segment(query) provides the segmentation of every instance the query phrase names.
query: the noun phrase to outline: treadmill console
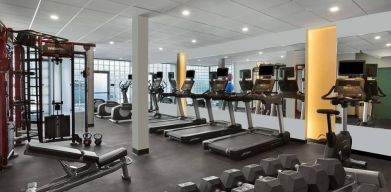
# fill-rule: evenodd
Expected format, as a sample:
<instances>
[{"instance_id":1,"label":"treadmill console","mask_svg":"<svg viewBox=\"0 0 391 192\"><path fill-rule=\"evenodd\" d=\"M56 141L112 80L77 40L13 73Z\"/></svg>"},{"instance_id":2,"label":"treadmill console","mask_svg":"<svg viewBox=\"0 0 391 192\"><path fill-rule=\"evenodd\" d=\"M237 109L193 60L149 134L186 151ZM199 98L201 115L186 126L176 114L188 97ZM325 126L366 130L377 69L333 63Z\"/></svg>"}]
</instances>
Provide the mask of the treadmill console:
<instances>
[{"instance_id":1,"label":"treadmill console","mask_svg":"<svg viewBox=\"0 0 391 192\"><path fill-rule=\"evenodd\" d=\"M212 84L212 91L217 92L225 92L225 89L227 85L228 81L227 80L223 80L217 79L213 81Z\"/></svg>"},{"instance_id":2,"label":"treadmill console","mask_svg":"<svg viewBox=\"0 0 391 192\"><path fill-rule=\"evenodd\" d=\"M274 85L275 81L276 80L270 79L257 79L255 82L253 89L253 92L256 93L271 93L273 90Z\"/></svg>"},{"instance_id":3,"label":"treadmill console","mask_svg":"<svg viewBox=\"0 0 391 192\"><path fill-rule=\"evenodd\" d=\"M365 96L364 92L363 91L364 83L364 79L360 78L349 79L345 79L339 78L341 79L337 79L335 88L335 92L337 93L339 97L350 97L350 98L363 100Z\"/></svg>"},{"instance_id":4,"label":"treadmill console","mask_svg":"<svg viewBox=\"0 0 391 192\"><path fill-rule=\"evenodd\" d=\"M241 89L243 92L250 91L253 89L253 81L251 80L244 80L239 81L239 82Z\"/></svg>"},{"instance_id":5,"label":"treadmill console","mask_svg":"<svg viewBox=\"0 0 391 192\"><path fill-rule=\"evenodd\" d=\"M180 89L184 92L189 92L191 91L194 84L194 80L185 80L182 86L182 89Z\"/></svg>"}]
</instances>

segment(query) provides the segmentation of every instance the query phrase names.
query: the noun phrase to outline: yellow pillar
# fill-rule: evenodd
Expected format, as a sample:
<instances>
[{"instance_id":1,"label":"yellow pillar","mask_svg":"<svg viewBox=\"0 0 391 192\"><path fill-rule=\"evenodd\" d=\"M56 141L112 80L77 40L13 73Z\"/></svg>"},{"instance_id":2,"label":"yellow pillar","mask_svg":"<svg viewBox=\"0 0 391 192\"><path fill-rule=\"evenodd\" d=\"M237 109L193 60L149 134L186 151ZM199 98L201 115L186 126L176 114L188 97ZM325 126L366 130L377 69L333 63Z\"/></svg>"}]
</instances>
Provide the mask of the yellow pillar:
<instances>
[{"instance_id":1,"label":"yellow pillar","mask_svg":"<svg viewBox=\"0 0 391 192\"><path fill-rule=\"evenodd\" d=\"M183 83L186 78L186 56L184 52L179 52L177 55L177 69L176 73L177 77L177 88L179 89L181 88ZM183 108L184 113L186 114L186 102L185 98L182 98L181 100ZM179 109L177 112L179 116Z\"/></svg>"},{"instance_id":2,"label":"yellow pillar","mask_svg":"<svg viewBox=\"0 0 391 192\"><path fill-rule=\"evenodd\" d=\"M337 50L337 45L336 26L324 27L307 30L306 55L305 79L306 84L305 91L305 112L305 128L306 138L312 140L318 140L324 138L327 131L327 125L326 116L323 114L317 114L317 109L325 108L328 109L336 109L329 101L327 101L320 98L329 91L331 87L335 84L336 78ZM335 121L333 117L332 124L333 130L335 125Z\"/></svg>"}]
</instances>

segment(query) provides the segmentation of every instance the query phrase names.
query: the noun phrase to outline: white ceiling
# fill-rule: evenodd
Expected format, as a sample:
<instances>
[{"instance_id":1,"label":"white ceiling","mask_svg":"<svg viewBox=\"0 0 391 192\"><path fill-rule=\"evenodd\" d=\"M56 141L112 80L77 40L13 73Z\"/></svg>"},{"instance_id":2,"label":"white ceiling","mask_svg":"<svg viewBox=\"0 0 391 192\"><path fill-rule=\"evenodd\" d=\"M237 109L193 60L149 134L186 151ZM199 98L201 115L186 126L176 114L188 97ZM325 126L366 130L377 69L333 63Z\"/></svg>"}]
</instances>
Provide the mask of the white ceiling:
<instances>
[{"instance_id":1,"label":"white ceiling","mask_svg":"<svg viewBox=\"0 0 391 192\"><path fill-rule=\"evenodd\" d=\"M150 54L155 54L159 52L158 47L163 47L164 52L175 54L179 51L235 40L256 36L306 27L374 13L382 12L391 10L391 0L42 0L32 25L31 29L68 38L73 41L97 43L96 57L131 59L131 16L134 12L150 14ZM39 0L0 0L0 19L10 27L17 29L26 29L30 25ZM328 11L330 7L336 5L340 6L340 11L333 14ZM187 17L180 15L183 9L189 9L191 14ZM59 15L59 20L53 21L48 17L52 14ZM243 26L250 28L246 34L240 30ZM196 44L190 43L191 39L198 39ZM109 45L108 41L115 41L115 45Z\"/></svg>"}]
</instances>

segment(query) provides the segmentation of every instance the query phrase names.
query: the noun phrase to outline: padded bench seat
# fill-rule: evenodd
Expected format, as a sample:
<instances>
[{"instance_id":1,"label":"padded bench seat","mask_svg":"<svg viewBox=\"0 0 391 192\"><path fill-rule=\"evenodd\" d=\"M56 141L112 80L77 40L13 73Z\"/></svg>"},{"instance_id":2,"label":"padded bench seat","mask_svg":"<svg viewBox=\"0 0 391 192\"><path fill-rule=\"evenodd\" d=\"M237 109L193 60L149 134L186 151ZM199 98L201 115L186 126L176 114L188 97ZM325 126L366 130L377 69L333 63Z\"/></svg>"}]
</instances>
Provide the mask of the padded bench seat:
<instances>
[{"instance_id":1,"label":"padded bench seat","mask_svg":"<svg viewBox=\"0 0 391 192\"><path fill-rule=\"evenodd\" d=\"M95 152L90 151L80 150L72 148L60 146L48 144L34 143L28 143L26 148L25 153L26 154L37 156L43 156L59 160L71 160L80 162L81 161L97 163L99 166L103 166L115 161L127 155L127 150L124 148L119 148L98 157Z\"/></svg>"}]
</instances>

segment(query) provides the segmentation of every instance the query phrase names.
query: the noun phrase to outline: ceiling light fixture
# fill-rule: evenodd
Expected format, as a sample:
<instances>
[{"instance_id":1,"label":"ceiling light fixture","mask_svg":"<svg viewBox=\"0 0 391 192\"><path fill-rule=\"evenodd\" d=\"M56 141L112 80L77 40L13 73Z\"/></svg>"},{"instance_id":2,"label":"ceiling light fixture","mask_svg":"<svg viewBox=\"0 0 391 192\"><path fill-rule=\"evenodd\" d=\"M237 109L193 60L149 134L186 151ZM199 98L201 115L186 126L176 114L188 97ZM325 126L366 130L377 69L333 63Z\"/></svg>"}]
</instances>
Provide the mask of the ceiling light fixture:
<instances>
[{"instance_id":1,"label":"ceiling light fixture","mask_svg":"<svg viewBox=\"0 0 391 192\"><path fill-rule=\"evenodd\" d=\"M391 47L391 43L387 43L386 45L387 47Z\"/></svg>"},{"instance_id":2,"label":"ceiling light fixture","mask_svg":"<svg viewBox=\"0 0 391 192\"><path fill-rule=\"evenodd\" d=\"M197 41L198 40L194 39L190 41L193 43L197 43Z\"/></svg>"},{"instance_id":3,"label":"ceiling light fixture","mask_svg":"<svg viewBox=\"0 0 391 192\"><path fill-rule=\"evenodd\" d=\"M183 16L189 16L190 15L190 11L188 10L183 10L182 13Z\"/></svg>"},{"instance_id":4,"label":"ceiling light fixture","mask_svg":"<svg viewBox=\"0 0 391 192\"><path fill-rule=\"evenodd\" d=\"M54 20L58 20L60 18L58 16L53 14L54 15L50 15L50 19Z\"/></svg>"},{"instance_id":5,"label":"ceiling light fixture","mask_svg":"<svg viewBox=\"0 0 391 192\"><path fill-rule=\"evenodd\" d=\"M161 47L158 48L159 51L163 51L163 48Z\"/></svg>"},{"instance_id":6,"label":"ceiling light fixture","mask_svg":"<svg viewBox=\"0 0 391 192\"><path fill-rule=\"evenodd\" d=\"M227 57L229 56L224 56L225 59L229 58Z\"/></svg>"},{"instance_id":7,"label":"ceiling light fixture","mask_svg":"<svg viewBox=\"0 0 391 192\"><path fill-rule=\"evenodd\" d=\"M249 30L249 28L247 27L243 27L242 30L242 32L248 32Z\"/></svg>"},{"instance_id":8,"label":"ceiling light fixture","mask_svg":"<svg viewBox=\"0 0 391 192\"><path fill-rule=\"evenodd\" d=\"M284 56L282 55L279 57L284 58Z\"/></svg>"},{"instance_id":9,"label":"ceiling light fixture","mask_svg":"<svg viewBox=\"0 0 391 192\"><path fill-rule=\"evenodd\" d=\"M332 6L334 7L329 8L329 11L335 13L333 12L337 12L341 9L337 6Z\"/></svg>"},{"instance_id":10,"label":"ceiling light fixture","mask_svg":"<svg viewBox=\"0 0 391 192\"><path fill-rule=\"evenodd\" d=\"M109 41L109 45L110 44L112 45L116 43L113 41Z\"/></svg>"},{"instance_id":11,"label":"ceiling light fixture","mask_svg":"<svg viewBox=\"0 0 391 192\"><path fill-rule=\"evenodd\" d=\"M196 60L199 62L202 60L200 59Z\"/></svg>"},{"instance_id":12,"label":"ceiling light fixture","mask_svg":"<svg viewBox=\"0 0 391 192\"><path fill-rule=\"evenodd\" d=\"M377 35L379 36L375 36L374 39L377 40L381 39L381 36Z\"/></svg>"},{"instance_id":13,"label":"ceiling light fixture","mask_svg":"<svg viewBox=\"0 0 391 192\"><path fill-rule=\"evenodd\" d=\"M258 54L261 55L264 53L261 51L259 51Z\"/></svg>"},{"instance_id":14,"label":"ceiling light fixture","mask_svg":"<svg viewBox=\"0 0 391 192\"><path fill-rule=\"evenodd\" d=\"M122 58L119 58L119 60L122 60Z\"/></svg>"},{"instance_id":15,"label":"ceiling light fixture","mask_svg":"<svg viewBox=\"0 0 391 192\"><path fill-rule=\"evenodd\" d=\"M249 60L251 59L246 59L247 62L251 61Z\"/></svg>"}]
</instances>

